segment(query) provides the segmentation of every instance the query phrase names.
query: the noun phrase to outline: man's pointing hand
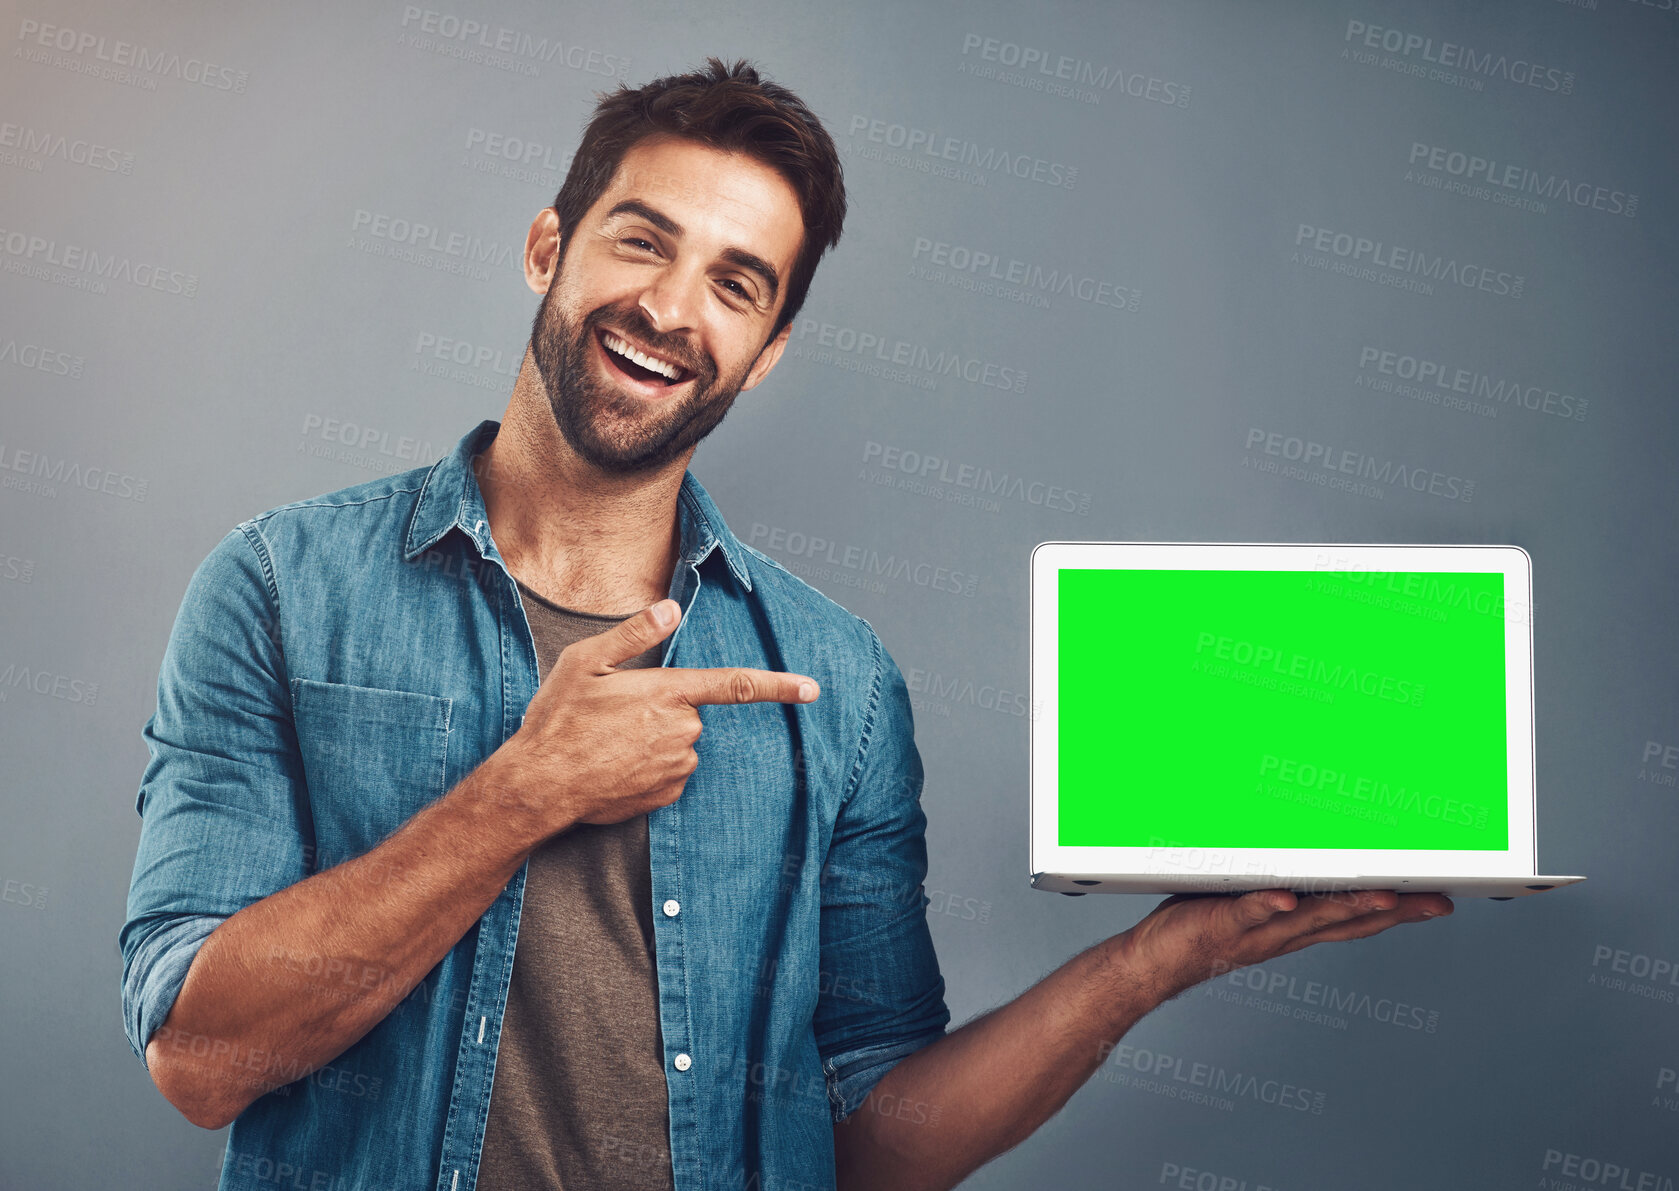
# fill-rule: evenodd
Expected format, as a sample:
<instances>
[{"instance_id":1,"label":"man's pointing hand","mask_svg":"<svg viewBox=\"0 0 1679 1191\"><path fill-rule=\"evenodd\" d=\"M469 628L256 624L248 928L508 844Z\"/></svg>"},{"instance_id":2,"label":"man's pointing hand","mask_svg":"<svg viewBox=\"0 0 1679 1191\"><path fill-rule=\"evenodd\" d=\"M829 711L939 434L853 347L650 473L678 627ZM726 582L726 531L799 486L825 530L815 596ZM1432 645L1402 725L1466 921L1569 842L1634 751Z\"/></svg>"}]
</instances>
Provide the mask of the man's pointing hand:
<instances>
[{"instance_id":1,"label":"man's pointing hand","mask_svg":"<svg viewBox=\"0 0 1679 1191\"><path fill-rule=\"evenodd\" d=\"M522 804L538 812L555 833L577 822L612 824L675 801L699 761L694 746L701 733L700 705L764 702L807 703L820 694L815 680L802 675L747 668L688 669L672 667L618 669L624 663L660 643L674 631L680 619L680 605L665 598L600 634L576 641L562 651L527 708L523 725L502 748L510 751Z\"/></svg>"}]
</instances>

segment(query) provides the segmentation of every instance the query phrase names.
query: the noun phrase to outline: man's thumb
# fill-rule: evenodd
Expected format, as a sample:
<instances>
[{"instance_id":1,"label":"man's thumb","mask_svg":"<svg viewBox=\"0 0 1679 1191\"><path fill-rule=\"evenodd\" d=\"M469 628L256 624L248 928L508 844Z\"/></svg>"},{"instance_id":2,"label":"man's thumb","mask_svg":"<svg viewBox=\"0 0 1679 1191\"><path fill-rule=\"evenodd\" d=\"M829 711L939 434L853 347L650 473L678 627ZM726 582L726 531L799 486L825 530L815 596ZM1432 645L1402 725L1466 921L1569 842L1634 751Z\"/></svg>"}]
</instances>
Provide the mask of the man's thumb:
<instances>
[{"instance_id":1,"label":"man's thumb","mask_svg":"<svg viewBox=\"0 0 1679 1191\"><path fill-rule=\"evenodd\" d=\"M604 667L616 667L644 652L669 636L679 622L681 610L677 601L665 598L594 637L589 656L592 661Z\"/></svg>"}]
</instances>

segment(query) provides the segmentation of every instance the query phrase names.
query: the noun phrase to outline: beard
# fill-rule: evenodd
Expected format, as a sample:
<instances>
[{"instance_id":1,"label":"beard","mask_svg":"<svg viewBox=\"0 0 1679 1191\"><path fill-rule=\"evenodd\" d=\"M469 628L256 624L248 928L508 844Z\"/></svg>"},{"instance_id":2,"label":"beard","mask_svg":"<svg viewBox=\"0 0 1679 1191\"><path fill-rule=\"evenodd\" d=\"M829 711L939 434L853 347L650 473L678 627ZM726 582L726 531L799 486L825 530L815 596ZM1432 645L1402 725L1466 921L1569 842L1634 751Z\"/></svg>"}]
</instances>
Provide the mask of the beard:
<instances>
[{"instance_id":1,"label":"beard","mask_svg":"<svg viewBox=\"0 0 1679 1191\"><path fill-rule=\"evenodd\" d=\"M712 357L693 349L685 339L656 331L638 305L598 307L585 316L580 326L572 323L556 308L550 318L549 303L555 288L550 286L539 306L530 340L534 360L545 386L555 421L566 442L583 460L608 473L631 474L658 469L690 450L724 419L752 366L750 361L734 377L722 378ZM692 373L687 396L656 403L617 391L589 367L588 352L603 322Z\"/></svg>"}]
</instances>

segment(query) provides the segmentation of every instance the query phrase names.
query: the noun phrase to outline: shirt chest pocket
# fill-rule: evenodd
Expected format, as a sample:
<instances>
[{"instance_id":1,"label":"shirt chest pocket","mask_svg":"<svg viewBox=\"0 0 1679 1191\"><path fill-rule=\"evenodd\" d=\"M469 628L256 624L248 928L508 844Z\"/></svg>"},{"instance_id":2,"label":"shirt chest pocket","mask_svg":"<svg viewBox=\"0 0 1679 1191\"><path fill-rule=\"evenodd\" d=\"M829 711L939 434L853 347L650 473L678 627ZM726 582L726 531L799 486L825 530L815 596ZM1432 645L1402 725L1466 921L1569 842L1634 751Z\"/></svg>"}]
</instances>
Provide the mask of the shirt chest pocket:
<instances>
[{"instance_id":1,"label":"shirt chest pocket","mask_svg":"<svg viewBox=\"0 0 1679 1191\"><path fill-rule=\"evenodd\" d=\"M453 700L434 695L296 678L292 680L293 712L315 831L315 854L311 868L318 871L370 850L411 816L446 792L447 748Z\"/></svg>"}]
</instances>

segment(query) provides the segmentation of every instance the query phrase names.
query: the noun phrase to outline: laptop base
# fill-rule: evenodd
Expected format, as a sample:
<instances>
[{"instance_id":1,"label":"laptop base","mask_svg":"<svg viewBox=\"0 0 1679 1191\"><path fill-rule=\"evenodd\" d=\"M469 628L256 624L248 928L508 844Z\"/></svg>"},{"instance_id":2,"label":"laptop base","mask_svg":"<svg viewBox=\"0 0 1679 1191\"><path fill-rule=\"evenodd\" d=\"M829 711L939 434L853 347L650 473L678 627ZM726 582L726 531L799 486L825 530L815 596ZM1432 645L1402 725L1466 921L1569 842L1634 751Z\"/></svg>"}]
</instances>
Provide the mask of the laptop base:
<instances>
[{"instance_id":1,"label":"laptop base","mask_svg":"<svg viewBox=\"0 0 1679 1191\"><path fill-rule=\"evenodd\" d=\"M1236 894L1255 890L1283 888L1302 894L1321 894L1367 890L1390 890L1407 893L1435 892L1455 897L1514 898L1584 881L1584 876L1517 875L1513 876L1345 876L1253 875L1129 874L1123 875L1034 873L1031 882L1034 889L1077 895L1088 893L1166 894L1195 892Z\"/></svg>"}]
</instances>

